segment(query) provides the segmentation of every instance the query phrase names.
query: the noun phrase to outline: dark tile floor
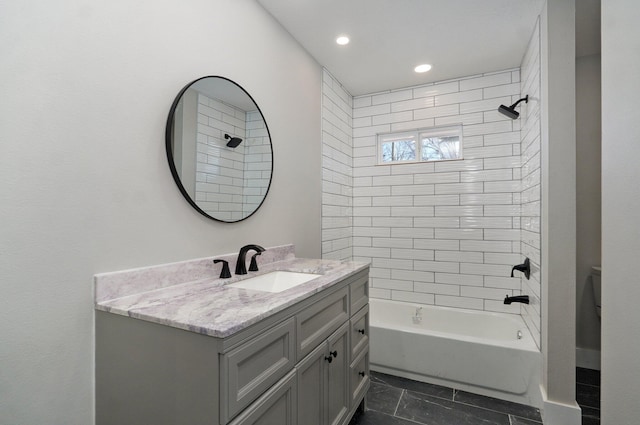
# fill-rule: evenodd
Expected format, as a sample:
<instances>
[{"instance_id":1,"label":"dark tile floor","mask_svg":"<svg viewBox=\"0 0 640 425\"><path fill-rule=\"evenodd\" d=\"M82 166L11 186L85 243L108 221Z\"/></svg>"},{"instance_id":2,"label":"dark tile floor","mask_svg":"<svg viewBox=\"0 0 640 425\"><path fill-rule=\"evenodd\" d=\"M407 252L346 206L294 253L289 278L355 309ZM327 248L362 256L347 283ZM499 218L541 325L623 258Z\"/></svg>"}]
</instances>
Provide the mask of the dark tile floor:
<instances>
[{"instance_id":1,"label":"dark tile floor","mask_svg":"<svg viewBox=\"0 0 640 425\"><path fill-rule=\"evenodd\" d=\"M532 407L491 398L445 387L424 383L375 372L371 372L371 386L367 396L367 411L356 415L349 425L414 425L418 424L435 425L473 425L477 424L516 425L538 425L542 423L539 410Z\"/></svg>"},{"instance_id":2,"label":"dark tile floor","mask_svg":"<svg viewBox=\"0 0 640 425\"><path fill-rule=\"evenodd\" d=\"M474 394L450 388L415 381L371 371L371 387L367 395L368 410L364 413L356 413L350 425L448 425L469 424L540 425L542 422L539 410L532 407ZM577 368L576 379L576 399L582 410L582 425L600 425L600 371L581 368Z\"/></svg>"},{"instance_id":3,"label":"dark tile floor","mask_svg":"<svg viewBox=\"0 0 640 425\"><path fill-rule=\"evenodd\" d=\"M600 371L596 370L577 368L576 375L576 399L582 410L582 425L600 425Z\"/></svg>"}]
</instances>

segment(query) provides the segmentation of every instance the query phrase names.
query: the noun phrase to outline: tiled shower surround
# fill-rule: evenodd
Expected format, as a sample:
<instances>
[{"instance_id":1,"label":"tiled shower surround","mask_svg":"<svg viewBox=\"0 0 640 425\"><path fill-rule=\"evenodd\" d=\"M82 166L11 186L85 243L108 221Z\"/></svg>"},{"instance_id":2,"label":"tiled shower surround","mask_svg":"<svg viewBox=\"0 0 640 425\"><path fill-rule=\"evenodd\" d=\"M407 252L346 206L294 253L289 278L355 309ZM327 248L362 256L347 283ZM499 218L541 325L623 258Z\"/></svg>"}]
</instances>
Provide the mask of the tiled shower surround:
<instances>
[{"instance_id":1,"label":"tiled shower surround","mask_svg":"<svg viewBox=\"0 0 640 425\"><path fill-rule=\"evenodd\" d=\"M353 200L352 196L353 182L352 176L353 170L352 116L353 110L353 97L327 71L323 69L322 136L323 140L322 153L323 190L322 213L322 254L325 259L349 259L353 256L352 246Z\"/></svg>"},{"instance_id":2,"label":"tiled shower surround","mask_svg":"<svg viewBox=\"0 0 640 425\"><path fill-rule=\"evenodd\" d=\"M522 167L521 176L522 180L521 205L521 254L531 259L532 267L531 280L522 279L522 293L528 294L531 300L531 304L522 306L522 315L539 348L540 346L541 312L540 308L541 286L540 278L541 240L540 232L541 206L541 157L540 94L541 90L540 73L540 48L539 25L538 21L522 62L521 93L530 95L528 104L521 103L521 155Z\"/></svg>"},{"instance_id":3,"label":"tiled shower surround","mask_svg":"<svg viewBox=\"0 0 640 425\"><path fill-rule=\"evenodd\" d=\"M197 204L210 215L220 219L229 221L241 219L257 208L267 190L271 173L271 154L267 129L259 111L245 111L202 94L198 94L197 117L198 123L197 144L196 179L195 187ZM225 134L243 139L242 143L237 148L230 148L226 146Z\"/></svg>"},{"instance_id":4,"label":"tiled shower surround","mask_svg":"<svg viewBox=\"0 0 640 425\"><path fill-rule=\"evenodd\" d=\"M540 248L540 202L539 37L536 29L520 68L501 71L420 86L355 97L349 118L349 101L338 82L325 70L323 90L323 173L324 178L323 221L323 255L329 258L350 258L371 263L371 297L482 310L523 314L539 346L540 334L539 280ZM409 164L377 165L376 134L463 124L463 160ZM499 104L510 105L529 92L530 104L521 103L523 116L516 121L497 113ZM530 281L510 276L512 266L523 262L528 255L533 263L533 276ZM504 305L504 296L526 293L532 297L532 305L524 308L520 304ZM350 126L352 150L347 145ZM347 167L351 151L352 167ZM349 228L352 238L348 245Z\"/></svg>"},{"instance_id":5,"label":"tiled shower surround","mask_svg":"<svg viewBox=\"0 0 640 425\"><path fill-rule=\"evenodd\" d=\"M504 305L502 299L519 291L521 281L509 277L512 265L521 263L520 248L520 124L497 113L499 104L512 104L520 94L520 77L518 69L503 72L354 98L354 178L353 199L354 231L353 248L354 258L371 260L371 295L376 297L446 306L520 313L520 304ZM463 160L376 166L376 134L463 123Z\"/></svg>"}]
</instances>

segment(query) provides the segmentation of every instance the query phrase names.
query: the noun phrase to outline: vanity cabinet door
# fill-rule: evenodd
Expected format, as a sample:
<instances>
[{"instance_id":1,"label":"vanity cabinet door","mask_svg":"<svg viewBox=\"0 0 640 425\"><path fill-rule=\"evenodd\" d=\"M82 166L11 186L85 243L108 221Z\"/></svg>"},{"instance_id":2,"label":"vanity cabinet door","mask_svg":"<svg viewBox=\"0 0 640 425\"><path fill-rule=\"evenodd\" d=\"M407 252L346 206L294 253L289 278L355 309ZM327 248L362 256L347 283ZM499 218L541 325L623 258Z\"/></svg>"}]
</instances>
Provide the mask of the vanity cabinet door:
<instances>
[{"instance_id":1,"label":"vanity cabinet door","mask_svg":"<svg viewBox=\"0 0 640 425\"><path fill-rule=\"evenodd\" d=\"M327 397L327 377L326 359L328 352L328 344L324 343L319 346L300 362L296 367L298 398L298 407L297 411L298 419L298 424L309 425L323 425L325 416L325 401Z\"/></svg>"},{"instance_id":2,"label":"vanity cabinet door","mask_svg":"<svg viewBox=\"0 0 640 425\"><path fill-rule=\"evenodd\" d=\"M298 425L296 414L297 403L296 380L295 371L291 371L287 376L270 389L232 421L229 425Z\"/></svg>"},{"instance_id":3,"label":"vanity cabinet door","mask_svg":"<svg viewBox=\"0 0 640 425\"><path fill-rule=\"evenodd\" d=\"M357 311L368 304L369 285L368 284L368 273L357 274L356 276L349 286L351 305L351 311L352 313Z\"/></svg>"},{"instance_id":4,"label":"vanity cabinet door","mask_svg":"<svg viewBox=\"0 0 640 425\"><path fill-rule=\"evenodd\" d=\"M348 288L346 287L323 298L297 314L297 326L296 330L297 340L297 358L302 359L324 341L337 329L344 323L349 320L349 301Z\"/></svg>"},{"instance_id":5,"label":"vanity cabinet door","mask_svg":"<svg viewBox=\"0 0 640 425\"><path fill-rule=\"evenodd\" d=\"M369 341L369 307L367 305L355 314L352 317L350 321L351 325L351 358L354 359L358 354L361 351L366 347L368 347Z\"/></svg>"},{"instance_id":6,"label":"vanity cabinet door","mask_svg":"<svg viewBox=\"0 0 640 425\"><path fill-rule=\"evenodd\" d=\"M220 414L221 423L226 423L271 387L294 367L295 347L294 318L291 318L265 331L261 334L238 347L221 356L221 372L220 387L221 391Z\"/></svg>"},{"instance_id":7,"label":"vanity cabinet door","mask_svg":"<svg viewBox=\"0 0 640 425\"><path fill-rule=\"evenodd\" d=\"M306 425L338 425L344 421L349 410L349 404L351 395L349 387L349 345L348 341L349 323L347 322L299 363L296 367L298 391L298 423Z\"/></svg>"},{"instance_id":8,"label":"vanity cabinet door","mask_svg":"<svg viewBox=\"0 0 640 425\"><path fill-rule=\"evenodd\" d=\"M352 406L355 406L364 396L370 384L369 367L369 356L368 347L357 355L354 359L350 367L350 380L351 402Z\"/></svg>"},{"instance_id":9,"label":"vanity cabinet door","mask_svg":"<svg viewBox=\"0 0 640 425\"><path fill-rule=\"evenodd\" d=\"M327 419L326 425L338 425L342 423L349 411L350 403L349 378L349 360L350 356L349 333L349 323L347 322L332 335L328 340L329 348L329 355L334 359L325 365L328 370L328 380Z\"/></svg>"}]
</instances>

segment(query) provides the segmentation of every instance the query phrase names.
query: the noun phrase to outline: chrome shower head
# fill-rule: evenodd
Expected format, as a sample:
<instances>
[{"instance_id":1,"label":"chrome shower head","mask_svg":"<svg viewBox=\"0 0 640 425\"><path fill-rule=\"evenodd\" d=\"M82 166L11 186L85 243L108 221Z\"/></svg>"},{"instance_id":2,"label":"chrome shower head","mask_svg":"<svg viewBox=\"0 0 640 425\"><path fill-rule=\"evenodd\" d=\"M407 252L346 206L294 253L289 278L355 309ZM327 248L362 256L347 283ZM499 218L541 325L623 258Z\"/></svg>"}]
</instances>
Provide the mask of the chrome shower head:
<instances>
[{"instance_id":1,"label":"chrome shower head","mask_svg":"<svg viewBox=\"0 0 640 425\"><path fill-rule=\"evenodd\" d=\"M498 109L499 112L508 117L515 120L519 117L519 112L516 111L515 108L520 102L525 101L525 103L528 103L528 95L523 98L519 99L517 102L510 106L500 105Z\"/></svg>"},{"instance_id":2,"label":"chrome shower head","mask_svg":"<svg viewBox=\"0 0 640 425\"><path fill-rule=\"evenodd\" d=\"M237 137L232 137L228 134L225 134L225 139L229 140L229 141L226 146L232 148L236 148L242 141L242 139Z\"/></svg>"}]
</instances>

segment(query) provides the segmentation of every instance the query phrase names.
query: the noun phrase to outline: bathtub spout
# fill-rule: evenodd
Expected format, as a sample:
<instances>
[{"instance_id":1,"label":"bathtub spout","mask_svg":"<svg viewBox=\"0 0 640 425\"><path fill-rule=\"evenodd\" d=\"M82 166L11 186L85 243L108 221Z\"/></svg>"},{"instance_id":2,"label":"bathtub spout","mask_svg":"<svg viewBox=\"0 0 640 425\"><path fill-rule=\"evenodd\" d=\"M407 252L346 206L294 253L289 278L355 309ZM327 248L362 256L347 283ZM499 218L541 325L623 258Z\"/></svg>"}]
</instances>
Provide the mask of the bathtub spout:
<instances>
[{"instance_id":1,"label":"bathtub spout","mask_svg":"<svg viewBox=\"0 0 640 425\"><path fill-rule=\"evenodd\" d=\"M518 302L526 304L529 304L529 297L528 295L524 295L514 296L510 297L507 295L504 300L504 304L508 304L509 305L513 302Z\"/></svg>"}]
</instances>

